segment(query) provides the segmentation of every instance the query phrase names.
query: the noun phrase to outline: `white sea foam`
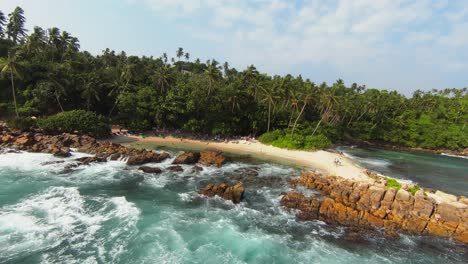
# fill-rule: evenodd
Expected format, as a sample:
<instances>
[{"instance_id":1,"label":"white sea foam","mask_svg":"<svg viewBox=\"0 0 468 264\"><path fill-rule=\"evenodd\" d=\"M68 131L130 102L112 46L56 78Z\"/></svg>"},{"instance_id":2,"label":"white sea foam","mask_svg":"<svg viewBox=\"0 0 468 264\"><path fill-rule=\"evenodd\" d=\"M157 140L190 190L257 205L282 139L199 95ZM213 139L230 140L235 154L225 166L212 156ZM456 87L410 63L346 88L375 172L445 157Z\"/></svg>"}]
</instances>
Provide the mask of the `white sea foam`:
<instances>
[{"instance_id":1,"label":"white sea foam","mask_svg":"<svg viewBox=\"0 0 468 264\"><path fill-rule=\"evenodd\" d=\"M468 156L464 156L451 154L447 153L441 153L441 155L446 156L460 158L464 159L468 159Z\"/></svg>"},{"instance_id":2,"label":"white sea foam","mask_svg":"<svg viewBox=\"0 0 468 264\"><path fill-rule=\"evenodd\" d=\"M88 206L84 197L80 195L78 188L74 187L51 187L42 193L28 198L16 204L4 207L0 211L0 244L2 248L0 258L7 259L20 255L25 252L45 251L65 242L77 250L85 252L91 248L100 248L105 252L110 250L111 254L101 256L100 262L112 259L119 254L121 248L127 239L122 240L117 237L134 229L139 216L139 211L133 204L126 201L124 197L116 197L110 198L96 197L92 198L93 203L99 204L98 210L94 210ZM43 255L45 262L60 262L67 258L67 263L80 262L70 255L66 248L62 248L58 254L47 254ZM120 222L110 232L109 236L103 238L96 235L106 221L116 221Z\"/></svg>"}]
</instances>

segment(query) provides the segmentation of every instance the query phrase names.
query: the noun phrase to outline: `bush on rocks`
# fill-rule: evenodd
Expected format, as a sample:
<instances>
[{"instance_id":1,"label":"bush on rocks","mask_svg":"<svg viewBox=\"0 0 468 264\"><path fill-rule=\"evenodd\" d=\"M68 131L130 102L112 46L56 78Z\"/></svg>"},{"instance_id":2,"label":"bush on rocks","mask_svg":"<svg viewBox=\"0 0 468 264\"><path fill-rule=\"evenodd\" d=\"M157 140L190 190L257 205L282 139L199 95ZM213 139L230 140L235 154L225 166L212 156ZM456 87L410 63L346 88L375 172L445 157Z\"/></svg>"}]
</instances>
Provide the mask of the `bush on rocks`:
<instances>
[{"instance_id":1,"label":"bush on rocks","mask_svg":"<svg viewBox=\"0 0 468 264\"><path fill-rule=\"evenodd\" d=\"M90 135L97 138L101 138L109 136L111 132L109 124L105 118L93 112L86 111L82 110L74 110L72 111L63 112L55 115L44 118L38 119L38 126L46 132L48 133L71 132L69 133L77 132L81 134L85 134Z\"/></svg>"}]
</instances>

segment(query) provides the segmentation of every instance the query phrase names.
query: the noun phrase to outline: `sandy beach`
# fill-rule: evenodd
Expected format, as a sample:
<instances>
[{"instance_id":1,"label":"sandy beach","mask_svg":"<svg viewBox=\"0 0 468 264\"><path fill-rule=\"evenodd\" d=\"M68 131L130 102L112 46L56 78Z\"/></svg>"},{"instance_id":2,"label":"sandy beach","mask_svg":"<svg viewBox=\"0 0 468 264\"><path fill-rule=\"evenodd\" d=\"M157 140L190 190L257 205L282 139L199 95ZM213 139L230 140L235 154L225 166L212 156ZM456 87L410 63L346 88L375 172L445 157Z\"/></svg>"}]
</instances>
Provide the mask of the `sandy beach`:
<instances>
[{"instance_id":1,"label":"sandy beach","mask_svg":"<svg viewBox=\"0 0 468 264\"><path fill-rule=\"evenodd\" d=\"M225 152L239 154L244 154L273 159L287 162L302 166L318 171L325 175L334 175L356 180L366 181L370 178L364 173L364 169L356 165L349 159L337 153L322 150L318 151L308 151L288 150L262 144L258 142L250 142L243 140L239 140L238 143L230 142L214 142L186 139L175 138L170 136L165 138L153 136L143 138L136 136L115 136L110 140L115 143L134 143L149 144L158 146L175 147L184 147L202 149L213 149ZM341 159L342 165L337 167L334 163L334 159Z\"/></svg>"}]
</instances>

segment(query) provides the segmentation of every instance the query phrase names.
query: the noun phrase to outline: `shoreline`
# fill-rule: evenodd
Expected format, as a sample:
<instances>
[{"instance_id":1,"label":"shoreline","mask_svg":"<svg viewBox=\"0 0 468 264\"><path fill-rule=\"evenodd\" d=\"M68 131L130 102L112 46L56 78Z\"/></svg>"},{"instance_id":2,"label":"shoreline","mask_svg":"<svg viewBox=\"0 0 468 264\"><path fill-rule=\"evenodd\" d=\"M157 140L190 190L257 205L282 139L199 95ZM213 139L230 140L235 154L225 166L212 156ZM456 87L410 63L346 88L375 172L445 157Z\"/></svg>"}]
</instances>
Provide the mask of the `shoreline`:
<instances>
[{"instance_id":1,"label":"shoreline","mask_svg":"<svg viewBox=\"0 0 468 264\"><path fill-rule=\"evenodd\" d=\"M325 175L331 175L340 176L344 178L367 182L371 180L365 173L363 168L354 163L351 159L337 153L321 150L312 152L295 150L288 150L262 144L263 143L239 140L238 143L228 142L218 142L176 138L171 136L165 137L148 136L144 138L137 136L130 135L128 136L115 136L106 141L122 144L136 145L147 144L157 146L185 149L187 148L201 150L208 149L217 150L229 153L241 155L251 155L255 158L274 160L281 162L285 162L315 170ZM334 166L334 159L341 159L343 165L339 166Z\"/></svg>"},{"instance_id":2,"label":"shoreline","mask_svg":"<svg viewBox=\"0 0 468 264\"><path fill-rule=\"evenodd\" d=\"M350 145L355 145L359 147L370 148L374 148L386 150L397 151L420 153L428 154L441 155L454 156L462 158L468 158L468 148L463 150L436 149L432 149L417 147L409 147L401 145L391 143L387 142L375 141L368 141L358 140L354 139L354 140L345 141L345 144Z\"/></svg>"}]
</instances>

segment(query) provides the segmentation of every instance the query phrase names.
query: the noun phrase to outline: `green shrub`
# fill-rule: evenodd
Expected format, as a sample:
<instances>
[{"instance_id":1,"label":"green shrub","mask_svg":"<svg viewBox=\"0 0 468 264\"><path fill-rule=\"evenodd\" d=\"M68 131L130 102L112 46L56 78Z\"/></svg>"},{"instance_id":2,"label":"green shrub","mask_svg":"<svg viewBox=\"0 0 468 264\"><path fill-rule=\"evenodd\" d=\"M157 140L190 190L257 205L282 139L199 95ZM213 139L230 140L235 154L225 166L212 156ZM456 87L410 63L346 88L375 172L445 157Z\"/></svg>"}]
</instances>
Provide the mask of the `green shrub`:
<instances>
[{"instance_id":1,"label":"green shrub","mask_svg":"<svg viewBox=\"0 0 468 264\"><path fill-rule=\"evenodd\" d=\"M420 186L416 185L412 185L414 186L410 186L408 189L409 192L413 194L411 195L415 195L417 191L419 191L421 189Z\"/></svg>"},{"instance_id":2,"label":"green shrub","mask_svg":"<svg viewBox=\"0 0 468 264\"><path fill-rule=\"evenodd\" d=\"M15 117L7 121L7 125L11 128L18 129L24 131L28 131L32 128L36 128L37 126L37 122L36 120L29 117Z\"/></svg>"},{"instance_id":3,"label":"green shrub","mask_svg":"<svg viewBox=\"0 0 468 264\"><path fill-rule=\"evenodd\" d=\"M262 134L259 138L260 142L268 145L272 145L281 148L291 149L306 150L310 150L323 149L329 147L331 143L330 139L326 136L322 134L318 134L313 136L308 136L313 132L306 129L307 130L298 130L292 137L289 130L277 130L270 132Z\"/></svg>"},{"instance_id":4,"label":"green shrub","mask_svg":"<svg viewBox=\"0 0 468 264\"><path fill-rule=\"evenodd\" d=\"M261 135L258 139L261 143L267 144L271 144L271 143L279 138L284 136L284 134L282 130L273 130L275 131L268 132Z\"/></svg>"},{"instance_id":5,"label":"green shrub","mask_svg":"<svg viewBox=\"0 0 468 264\"><path fill-rule=\"evenodd\" d=\"M398 191L402 186L398 181L392 178L385 178L385 179L387 183L386 187L389 188L393 188L397 190Z\"/></svg>"},{"instance_id":6,"label":"green shrub","mask_svg":"<svg viewBox=\"0 0 468 264\"><path fill-rule=\"evenodd\" d=\"M71 133L76 132L82 134L87 134L99 138L105 137L109 136L111 131L108 122L104 117L100 116L95 113L82 110L74 110L72 111L64 112L51 116L44 118L38 119L38 126L46 132L50 133L69 132Z\"/></svg>"},{"instance_id":7,"label":"green shrub","mask_svg":"<svg viewBox=\"0 0 468 264\"><path fill-rule=\"evenodd\" d=\"M304 149L308 150L323 149L324 149L330 146L331 145L331 141L326 136L322 135L315 135L313 136L306 136L305 139L304 145Z\"/></svg>"}]
</instances>

